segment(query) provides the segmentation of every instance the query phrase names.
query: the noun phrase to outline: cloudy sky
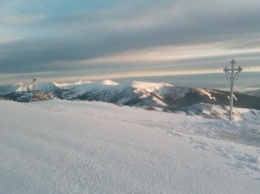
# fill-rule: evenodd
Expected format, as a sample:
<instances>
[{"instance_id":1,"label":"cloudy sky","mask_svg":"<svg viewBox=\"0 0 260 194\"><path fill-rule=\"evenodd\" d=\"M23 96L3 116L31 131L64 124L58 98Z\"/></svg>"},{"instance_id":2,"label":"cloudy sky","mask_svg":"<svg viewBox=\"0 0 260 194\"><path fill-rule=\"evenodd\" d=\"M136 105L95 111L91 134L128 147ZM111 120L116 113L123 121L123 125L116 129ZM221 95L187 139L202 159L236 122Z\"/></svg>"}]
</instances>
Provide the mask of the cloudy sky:
<instances>
[{"instance_id":1,"label":"cloudy sky","mask_svg":"<svg viewBox=\"0 0 260 194\"><path fill-rule=\"evenodd\" d=\"M260 71L260 0L254 0L139 0L16 0L0 0L0 83L14 82L35 77L46 80L108 79L139 76L157 76L183 74L210 73L222 72L223 67L229 65L229 61L233 58L248 72Z\"/></svg>"}]
</instances>

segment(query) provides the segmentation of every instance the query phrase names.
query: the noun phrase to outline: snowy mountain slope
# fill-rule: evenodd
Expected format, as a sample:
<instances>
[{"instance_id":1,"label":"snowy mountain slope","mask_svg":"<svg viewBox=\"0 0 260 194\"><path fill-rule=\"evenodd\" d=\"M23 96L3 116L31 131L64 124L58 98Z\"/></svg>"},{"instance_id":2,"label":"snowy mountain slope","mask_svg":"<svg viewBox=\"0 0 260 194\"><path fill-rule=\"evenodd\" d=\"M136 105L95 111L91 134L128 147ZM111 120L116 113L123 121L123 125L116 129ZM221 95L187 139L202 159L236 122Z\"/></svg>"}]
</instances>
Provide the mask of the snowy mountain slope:
<instances>
[{"instance_id":1,"label":"snowy mountain slope","mask_svg":"<svg viewBox=\"0 0 260 194\"><path fill-rule=\"evenodd\" d=\"M260 97L260 89L258 90L253 90L245 92L244 93L249 95L256 96Z\"/></svg>"},{"instance_id":2,"label":"snowy mountain slope","mask_svg":"<svg viewBox=\"0 0 260 194\"><path fill-rule=\"evenodd\" d=\"M23 84L21 83L15 83L17 84L2 86L0 86L0 93L1 95L5 95L10 93L24 91L22 90L26 91Z\"/></svg>"},{"instance_id":3,"label":"snowy mountain slope","mask_svg":"<svg viewBox=\"0 0 260 194\"><path fill-rule=\"evenodd\" d=\"M162 193L199 194L218 193L241 194L247 193L258 194L260 189L260 121L242 121L235 123L224 121L204 119L200 117L141 110L140 108L121 107L99 102L78 102L53 100L51 101L37 102L24 104L13 102L0 101L0 193L9 193L30 194L61 193L65 194L76 193L134 193L152 194Z\"/></svg>"},{"instance_id":4,"label":"snowy mountain slope","mask_svg":"<svg viewBox=\"0 0 260 194\"><path fill-rule=\"evenodd\" d=\"M23 83L16 83L16 84L4 86L0 86L0 94L3 95L16 92L18 93L21 92L25 92L33 90L33 85L31 84L24 85ZM39 90L43 92L45 91L50 92L54 91L54 90L58 89L59 83L57 87L56 84L57 83L52 82L46 82L48 83L43 83L37 84L37 90Z\"/></svg>"},{"instance_id":5,"label":"snowy mountain slope","mask_svg":"<svg viewBox=\"0 0 260 194\"><path fill-rule=\"evenodd\" d=\"M160 110L170 112L182 111L188 114L192 113L210 118L226 118L225 114L217 115L214 112L210 114L204 114L201 108L205 107L205 111L210 110L209 106L217 105L225 112L227 111L225 106L229 105L228 92L219 90L200 88L194 88L180 87L165 83L153 83L136 81L117 83L110 80L103 80L105 81L97 82L80 81L73 83L40 83L37 87L39 92L47 93L51 93L54 97L62 99L75 100L102 101L122 105L141 107L150 110ZM26 102L30 102L32 98L32 90L31 86L24 86L21 83L11 87L4 87L0 88L0 97L2 97L16 101ZM260 99L259 97L236 93L235 95L238 100L234 102L234 106L237 107L252 109L260 109ZM209 104L204 106L200 104ZM27 92L27 88L29 88L29 92Z\"/></svg>"},{"instance_id":6,"label":"snowy mountain slope","mask_svg":"<svg viewBox=\"0 0 260 194\"><path fill-rule=\"evenodd\" d=\"M229 118L229 106L224 106L207 104L203 103L198 103L189 107L180 109L180 110L188 115L192 115L200 116L204 118L217 119L228 120ZM260 110L247 109L243 108L234 108L233 113L233 120L237 121L244 120L250 121L251 120L259 120L260 116Z\"/></svg>"}]
</instances>

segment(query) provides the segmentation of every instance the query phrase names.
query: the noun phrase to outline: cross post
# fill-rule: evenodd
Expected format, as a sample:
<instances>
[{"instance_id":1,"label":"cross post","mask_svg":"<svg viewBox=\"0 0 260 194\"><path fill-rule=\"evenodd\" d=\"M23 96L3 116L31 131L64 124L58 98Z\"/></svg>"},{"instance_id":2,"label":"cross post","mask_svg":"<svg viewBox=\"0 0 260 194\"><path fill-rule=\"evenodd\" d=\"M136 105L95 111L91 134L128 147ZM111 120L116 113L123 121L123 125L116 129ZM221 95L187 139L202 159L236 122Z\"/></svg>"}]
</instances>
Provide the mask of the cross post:
<instances>
[{"instance_id":1,"label":"cross post","mask_svg":"<svg viewBox=\"0 0 260 194\"><path fill-rule=\"evenodd\" d=\"M229 119L231 122L232 118L233 101L234 95L234 88L233 90L234 86L235 80L237 80L240 72L244 69L240 68L242 67L234 68L234 66L236 62L233 58L230 62L231 64L231 69L229 69L226 67L223 69L226 74L226 76L230 83L230 104Z\"/></svg>"},{"instance_id":2,"label":"cross post","mask_svg":"<svg viewBox=\"0 0 260 194\"><path fill-rule=\"evenodd\" d=\"M37 83L37 79L35 78L33 78L33 97L36 97L36 91Z\"/></svg>"}]
</instances>

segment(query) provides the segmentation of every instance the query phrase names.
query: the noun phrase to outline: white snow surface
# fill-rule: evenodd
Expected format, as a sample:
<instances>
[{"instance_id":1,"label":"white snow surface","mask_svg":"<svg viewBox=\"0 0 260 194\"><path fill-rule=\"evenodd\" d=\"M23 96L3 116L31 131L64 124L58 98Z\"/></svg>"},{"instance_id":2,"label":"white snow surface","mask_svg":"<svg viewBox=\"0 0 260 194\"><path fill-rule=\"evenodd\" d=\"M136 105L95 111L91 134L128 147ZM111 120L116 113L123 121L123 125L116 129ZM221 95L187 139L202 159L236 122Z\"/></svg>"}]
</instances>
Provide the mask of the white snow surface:
<instances>
[{"instance_id":1,"label":"white snow surface","mask_svg":"<svg viewBox=\"0 0 260 194\"><path fill-rule=\"evenodd\" d=\"M114 85L119 85L119 83L114 82L110 80L104 80L100 82L102 83L100 84L107 85L111 85L116 86Z\"/></svg>"},{"instance_id":2,"label":"white snow surface","mask_svg":"<svg viewBox=\"0 0 260 194\"><path fill-rule=\"evenodd\" d=\"M9 101L0 101L0 194L72 194L93 194L115 194L119 193L126 194L156 194L161 193L172 194L246 194L258 194L260 190L260 121L256 120L233 122L222 120L216 120L204 119L200 117L144 110L138 108L122 107L111 104L96 102L79 102L55 100L23 104Z\"/></svg>"}]
</instances>

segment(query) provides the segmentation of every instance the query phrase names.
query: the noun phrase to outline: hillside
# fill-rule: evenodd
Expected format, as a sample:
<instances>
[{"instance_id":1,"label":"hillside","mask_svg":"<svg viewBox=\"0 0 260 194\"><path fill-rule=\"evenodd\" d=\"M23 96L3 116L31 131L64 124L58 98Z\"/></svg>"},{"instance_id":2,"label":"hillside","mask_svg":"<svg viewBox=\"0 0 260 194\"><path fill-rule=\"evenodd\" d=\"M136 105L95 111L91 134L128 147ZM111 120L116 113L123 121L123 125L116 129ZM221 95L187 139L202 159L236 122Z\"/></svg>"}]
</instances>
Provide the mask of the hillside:
<instances>
[{"instance_id":1,"label":"hillside","mask_svg":"<svg viewBox=\"0 0 260 194\"><path fill-rule=\"evenodd\" d=\"M234 123L228 121L210 120L195 116L187 116L179 114L171 114L160 112L146 111L139 108L121 107L109 104L97 102L77 102L54 100L23 104L7 101L0 101L0 118L1 122L0 135L0 193L38 194L55 193L69 194L74 193L112 193L141 193L145 194L172 193L186 194L190 193L199 194L218 193L241 194L247 193L258 194L260 189L260 140L260 131L259 120L253 121L242 121Z\"/></svg>"},{"instance_id":2,"label":"hillside","mask_svg":"<svg viewBox=\"0 0 260 194\"><path fill-rule=\"evenodd\" d=\"M150 110L158 110L168 112L181 112L187 114L194 114L202 116L206 118L227 118L227 107L229 104L229 93L225 91L202 88L196 88L180 87L165 83L156 83L135 81L118 83L109 80L105 80L100 82L96 82L80 81L72 83L56 83L52 82L48 83L40 83L37 87L39 94L56 98L69 100L96 101L108 102L122 106L122 105L140 107ZM32 86L20 83L12 85L0 87L0 97L20 102L29 102L33 100L32 95ZM246 108L252 110L252 114L254 114L254 109L260 109L260 97L245 94L235 93L236 99L234 102L234 107ZM222 112L221 115L213 113L216 108ZM48 99L48 97L43 97L40 99ZM205 112L209 112L206 115Z\"/></svg>"}]
</instances>

